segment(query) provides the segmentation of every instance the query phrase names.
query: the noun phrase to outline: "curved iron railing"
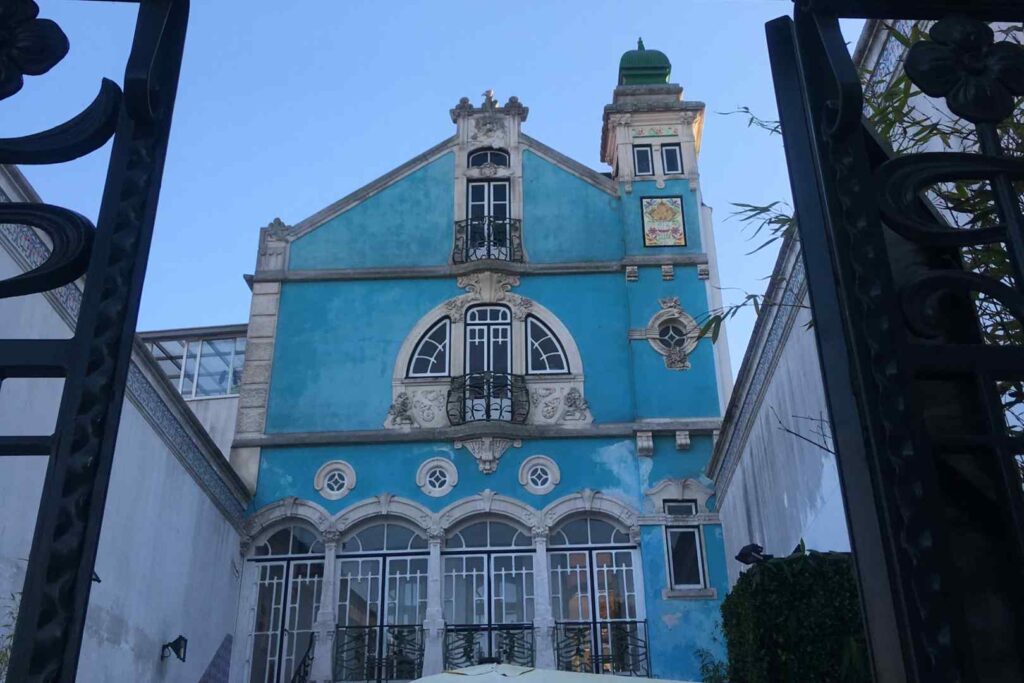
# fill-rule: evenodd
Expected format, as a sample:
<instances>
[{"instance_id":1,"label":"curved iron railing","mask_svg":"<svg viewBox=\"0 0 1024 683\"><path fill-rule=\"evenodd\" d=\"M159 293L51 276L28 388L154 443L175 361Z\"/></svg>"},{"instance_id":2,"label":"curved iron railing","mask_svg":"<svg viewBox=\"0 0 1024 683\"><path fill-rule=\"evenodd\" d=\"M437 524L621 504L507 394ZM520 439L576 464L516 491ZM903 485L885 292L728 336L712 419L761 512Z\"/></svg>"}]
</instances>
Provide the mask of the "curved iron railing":
<instances>
[{"instance_id":1,"label":"curved iron railing","mask_svg":"<svg viewBox=\"0 0 1024 683\"><path fill-rule=\"evenodd\" d=\"M444 646L444 666L446 670L466 667L476 665L484 658L496 658L503 663L529 667L533 667L535 656L534 631L532 624L502 624L484 625L454 625L445 627Z\"/></svg>"},{"instance_id":2,"label":"curved iron railing","mask_svg":"<svg viewBox=\"0 0 1024 683\"><path fill-rule=\"evenodd\" d=\"M610 674L639 677L651 677L646 621L615 621L598 623L586 622L558 622L554 631L556 662L559 670L587 673Z\"/></svg>"},{"instance_id":3,"label":"curved iron railing","mask_svg":"<svg viewBox=\"0 0 1024 683\"><path fill-rule=\"evenodd\" d=\"M529 396L524 376L494 372L479 372L453 377L447 399L447 414L452 425L460 425L468 422L487 421L503 421L518 424L524 424L529 414Z\"/></svg>"},{"instance_id":4,"label":"curved iron railing","mask_svg":"<svg viewBox=\"0 0 1024 683\"><path fill-rule=\"evenodd\" d=\"M316 639L315 634L311 634L309 643L303 656L296 665L292 675L290 679L290 683L308 683L314 655Z\"/></svg>"},{"instance_id":5,"label":"curved iron railing","mask_svg":"<svg viewBox=\"0 0 1024 683\"><path fill-rule=\"evenodd\" d=\"M455 222L455 239L452 260L456 264L480 260L497 260L515 262L523 262L521 219L490 217L471 218Z\"/></svg>"},{"instance_id":6,"label":"curved iron railing","mask_svg":"<svg viewBox=\"0 0 1024 683\"><path fill-rule=\"evenodd\" d=\"M424 647L423 634L421 626L339 626L336 632L333 665L334 681L363 681L379 683L394 681L407 681L419 678L422 674Z\"/></svg>"}]
</instances>

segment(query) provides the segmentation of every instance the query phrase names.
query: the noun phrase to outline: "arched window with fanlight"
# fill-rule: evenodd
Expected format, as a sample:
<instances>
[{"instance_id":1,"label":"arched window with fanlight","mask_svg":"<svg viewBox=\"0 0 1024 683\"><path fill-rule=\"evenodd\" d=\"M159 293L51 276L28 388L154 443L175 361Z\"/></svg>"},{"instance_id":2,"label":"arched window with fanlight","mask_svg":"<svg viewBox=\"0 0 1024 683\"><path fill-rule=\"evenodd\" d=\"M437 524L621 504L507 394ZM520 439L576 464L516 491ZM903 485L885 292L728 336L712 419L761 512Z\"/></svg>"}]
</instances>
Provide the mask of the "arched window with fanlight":
<instances>
[{"instance_id":1,"label":"arched window with fanlight","mask_svg":"<svg viewBox=\"0 0 1024 683\"><path fill-rule=\"evenodd\" d=\"M422 625L426 615L428 558L426 538L419 531L397 522L387 521L366 526L344 538L336 561L337 583L337 618L338 630L334 654L335 669L340 675L340 680L364 680L415 679L421 675L423 646Z\"/></svg>"},{"instance_id":2,"label":"arched window with fanlight","mask_svg":"<svg viewBox=\"0 0 1024 683\"><path fill-rule=\"evenodd\" d=\"M639 589L637 551L627 532L607 520L588 516L567 520L552 530L549 543L549 563L552 610L556 625L556 658L559 669L599 673L624 673L632 675L650 675L645 625L641 615L643 596Z\"/></svg>"},{"instance_id":3,"label":"arched window with fanlight","mask_svg":"<svg viewBox=\"0 0 1024 683\"><path fill-rule=\"evenodd\" d=\"M502 167L509 167L509 157L508 152L496 149L481 149L470 152L468 159L468 166L471 168L478 168L487 166Z\"/></svg>"},{"instance_id":4,"label":"arched window with fanlight","mask_svg":"<svg viewBox=\"0 0 1024 683\"><path fill-rule=\"evenodd\" d=\"M444 651L446 668L456 668L476 664L483 657L499 657L503 662L528 666L534 665L533 629L534 607L534 559L532 537L526 530L500 520L478 520L456 528L446 538L443 559L443 612L446 624Z\"/></svg>"},{"instance_id":5,"label":"arched window with fanlight","mask_svg":"<svg viewBox=\"0 0 1024 683\"><path fill-rule=\"evenodd\" d=\"M308 653L314 638L314 624L319 609L324 575L324 544L313 530L298 524L278 528L254 546L251 559L256 567L257 586L254 619L251 630L252 650L248 680L252 683L287 683Z\"/></svg>"},{"instance_id":6,"label":"arched window with fanlight","mask_svg":"<svg viewBox=\"0 0 1024 683\"><path fill-rule=\"evenodd\" d=\"M532 315L527 317L526 323L527 341L527 374L564 374L569 373L569 364L561 342L548 326Z\"/></svg>"},{"instance_id":7,"label":"arched window with fanlight","mask_svg":"<svg viewBox=\"0 0 1024 683\"><path fill-rule=\"evenodd\" d=\"M450 332L451 324L449 318L443 318L425 332L417 344L409 363L408 372L408 377L431 377L448 376L450 369Z\"/></svg>"}]
</instances>

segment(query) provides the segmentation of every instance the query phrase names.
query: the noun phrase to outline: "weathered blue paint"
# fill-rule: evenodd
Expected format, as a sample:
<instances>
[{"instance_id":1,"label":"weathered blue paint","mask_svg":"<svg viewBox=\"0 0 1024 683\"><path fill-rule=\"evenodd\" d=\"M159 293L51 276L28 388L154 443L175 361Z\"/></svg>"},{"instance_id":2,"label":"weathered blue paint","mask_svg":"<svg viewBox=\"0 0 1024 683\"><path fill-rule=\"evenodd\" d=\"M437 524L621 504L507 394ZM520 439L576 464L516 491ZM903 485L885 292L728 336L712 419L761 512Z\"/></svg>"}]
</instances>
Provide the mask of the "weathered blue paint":
<instances>
[{"instance_id":1,"label":"weathered blue paint","mask_svg":"<svg viewBox=\"0 0 1024 683\"><path fill-rule=\"evenodd\" d=\"M725 654L720 628L720 604L728 589L727 575L722 560L724 543L720 525L708 525L704 527L703 541L709 574L708 585L716 590L716 599L666 598L662 593L669 585L665 527L653 526L641 526L641 546L646 597L647 619L650 631L654 635L649 642L653 676L658 677L670 676L674 679L697 681L701 680L697 655L699 649L709 650L716 658L724 660Z\"/></svg>"},{"instance_id":2,"label":"weathered blue paint","mask_svg":"<svg viewBox=\"0 0 1024 683\"><path fill-rule=\"evenodd\" d=\"M453 198L454 154L449 152L432 161L296 240L290 247L289 266L290 270L428 265L442 265L449 262L453 224Z\"/></svg>"}]
</instances>

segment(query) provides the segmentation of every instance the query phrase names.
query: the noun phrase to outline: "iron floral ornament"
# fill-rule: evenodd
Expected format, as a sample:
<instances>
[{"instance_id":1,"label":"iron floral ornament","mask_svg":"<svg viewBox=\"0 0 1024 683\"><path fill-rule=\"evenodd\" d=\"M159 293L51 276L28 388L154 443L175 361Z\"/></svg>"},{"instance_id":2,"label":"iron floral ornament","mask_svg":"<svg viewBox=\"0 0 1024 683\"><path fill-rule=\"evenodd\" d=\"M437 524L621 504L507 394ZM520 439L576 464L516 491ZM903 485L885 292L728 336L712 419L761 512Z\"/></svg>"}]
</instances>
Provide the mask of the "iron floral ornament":
<instances>
[{"instance_id":1,"label":"iron floral ornament","mask_svg":"<svg viewBox=\"0 0 1024 683\"><path fill-rule=\"evenodd\" d=\"M937 21L928 32L932 41L921 41L911 47L905 60L905 70L909 78L928 96L944 98L949 109L955 114L974 123L998 123L1012 114L1016 96L1024 95L1024 46L1009 42L994 43L994 31L984 22L962 17L953 17Z\"/></svg>"},{"instance_id":2,"label":"iron floral ornament","mask_svg":"<svg viewBox=\"0 0 1024 683\"><path fill-rule=\"evenodd\" d=\"M44 74L63 59L69 48L68 38L53 20L37 18L39 9L34 0L9 0L0 5L0 100L16 94L24 85L23 75L37 76Z\"/></svg>"}]
</instances>

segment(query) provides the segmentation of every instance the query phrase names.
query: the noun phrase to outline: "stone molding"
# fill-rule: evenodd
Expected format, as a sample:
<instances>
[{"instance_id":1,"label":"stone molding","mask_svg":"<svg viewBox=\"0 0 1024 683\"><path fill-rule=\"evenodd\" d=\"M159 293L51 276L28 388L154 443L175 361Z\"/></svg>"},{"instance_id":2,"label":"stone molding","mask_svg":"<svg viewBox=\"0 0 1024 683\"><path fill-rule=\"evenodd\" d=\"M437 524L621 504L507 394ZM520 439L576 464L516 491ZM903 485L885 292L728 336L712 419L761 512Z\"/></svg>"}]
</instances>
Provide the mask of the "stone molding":
<instances>
[{"instance_id":1,"label":"stone molding","mask_svg":"<svg viewBox=\"0 0 1024 683\"><path fill-rule=\"evenodd\" d=\"M454 442L454 448L466 448L473 456L477 460L480 471L486 474L491 474L496 471L498 461L509 447L521 447L522 443L519 439L508 439L487 436L478 438Z\"/></svg>"},{"instance_id":2,"label":"stone molding","mask_svg":"<svg viewBox=\"0 0 1024 683\"><path fill-rule=\"evenodd\" d=\"M458 470L452 461L443 457L434 457L426 460L420 465L415 476L416 483L422 492L431 497L441 497L446 495L458 484ZM447 476L446 485L440 488L433 488L428 484L427 475L435 468L440 468L444 470Z\"/></svg>"},{"instance_id":3,"label":"stone molding","mask_svg":"<svg viewBox=\"0 0 1024 683\"><path fill-rule=\"evenodd\" d=\"M698 512L711 512L707 506L707 501L715 492L696 479L691 478L675 479L667 478L661 480L652 487L645 491L643 508L646 515L657 515L662 514L664 500L672 500L691 499L696 501Z\"/></svg>"},{"instance_id":4,"label":"stone molding","mask_svg":"<svg viewBox=\"0 0 1024 683\"><path fill-rule=\"evenodd\" d=\"M356 486L357 480L357 476L355 471L350 464L342 460L331 460L322 465L317 472L314 478L314 489L324 498L330 500L338 500L348 495ZM332 471L340 471L343 475L345 479L345 486L341 491L333 492L326 488L326 478Z\"/></svg>"},{"instance_id":5,"label":"stone molding","mask_svg":"<svg viewBox=\"0 0 1024 683\"><path fill-rule=\"evenodd\" d=\"M550 457L543 455L534 455L526 458L520 466L518 474L518 481L527 491L535 495L544 495L551 492L560 482L560 469L555 461ZM531 469L538 465L542 465L547 469L549 476L549 482L542 486L536 486L529 479Z\"/></svg>"},{"instance_id":6,"label":"stone molding","mask_svg":"<svg viewBox=\"0 0 1024 683\"><path fill-rule=\"evenodd\" d=\"M480 493L458 500L435 512L414 501L400 497L384 494L362 500L332 515L315 502L288 496L254 512L245 523L243 554L283 526L297 522L311 526L323 537L329 534L347 535L358 531L368 523L390 518L404 521L431 539L443 538L446 533L483 514L508 519L531 532L535 538L546 538L551 528L574 516L585 514L597 515L634 535L638 533L640 517L638 511L622 500L591 489L585 489L558 499L539 510L519 500L486 489Z\"/></svg>"},{"instance_id":7,"label":"stone molding","mask_svg":"<svg viewBox=\"0 0 1024 683\"><path fill-rule=\"evenodd\" d=\"M631 340L647 340L654 351L663 357L666 368L673 370L686 370L690 368L689 356L696 347L700 340L699 327L693 317L682 309L678 297L666 297L658 300L662 310L653 315L646 327L642 329L630 329L627 336ZM668 348L661 344L659 335L661 325L670 321L677 321L685 331L686 338L683 346Z\"/></svg>"}]
</instances>

